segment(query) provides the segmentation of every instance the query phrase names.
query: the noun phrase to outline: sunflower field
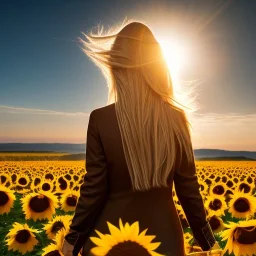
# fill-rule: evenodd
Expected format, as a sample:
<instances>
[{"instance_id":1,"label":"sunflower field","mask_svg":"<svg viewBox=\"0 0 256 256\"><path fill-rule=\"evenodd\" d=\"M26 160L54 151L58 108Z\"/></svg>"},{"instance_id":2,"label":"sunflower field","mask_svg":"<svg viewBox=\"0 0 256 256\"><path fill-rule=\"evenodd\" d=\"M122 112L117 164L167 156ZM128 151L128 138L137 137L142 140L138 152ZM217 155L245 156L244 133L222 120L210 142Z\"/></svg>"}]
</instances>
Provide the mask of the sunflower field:
<instances>
[{"instance_id":1,"label":"sunflower field","mask_svg":"<svg viewBox=\"0 0 256 256\"><path fill-rule=\"evenodd\" d=\"M64 237L68 232L79 195L79 190L83 182L86 173L84 161L0 161L0 256L41 255L45 256L56 255L64 256L61 252ZM256 161L196 161L198 181L200 185L200 192L204 201L207 217L217 240L227 256L238 256L242 255L256 256ZM143 248L148 250L148 255L161 256L157 252L158 243L151 243L152 238L146 236L146 229L139 234L139 222L123 224L120 218L119 227L115 227L111 223L107 223L112 236L121 234L129 241L137 241ZM193 251L201 251L200 247L196 245L192 232L187 222L186 217L175 192L175 187L173 186L173 197L184 231L184 245L187 254ZM98 232L99 238L90 237L95 244L94 255L106 255L109 249L103 248L104 240L108 237Z\"/></svg>"}]
</instances>

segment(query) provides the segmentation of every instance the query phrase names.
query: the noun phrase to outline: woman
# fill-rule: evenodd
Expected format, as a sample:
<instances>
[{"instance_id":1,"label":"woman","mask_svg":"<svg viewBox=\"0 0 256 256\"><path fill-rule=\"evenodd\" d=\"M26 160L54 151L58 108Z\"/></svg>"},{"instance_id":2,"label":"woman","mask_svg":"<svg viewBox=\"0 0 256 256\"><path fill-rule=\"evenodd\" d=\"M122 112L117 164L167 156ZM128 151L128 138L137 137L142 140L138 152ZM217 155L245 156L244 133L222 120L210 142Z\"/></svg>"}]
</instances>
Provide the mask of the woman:
<instances>
[{"instance_id":1,"label":"woman","mask_svg":"<svg viewBox=\"0 0 256 256\"><path fill-rule=\"evenodd\" d=\"M70 233L66 235L63 250L64 255L77 255L80 249L83 248L83 255L90 255L91 248L95 246L88 237L97 236L95 229L104 234L109 233L107 221L118 227L119 217L125 222L132 223L139 221L140 230L148 229L148 234L156 235L156 242L162 242L155 252L169 256L185 256L183 233L182 227L172 197L172 187L174 182L177 195L185 213L196 240L203 250L208 250L214 246L216 241L206 217L206 213L199 189L189 127L184 109L176 104L170 74L160 46L148 26L140 22L126 22L118 32L102 36L100 31L98 36L86 35L89 42L81 41L85 47L81 48L103 72L108 84L109 92L107 106L93 110L90 115L87 133L86 154L86 173L80 191L80 195L70 229ZM126 256L124 251L120 256Z\"/></svg>"}]
</instances>

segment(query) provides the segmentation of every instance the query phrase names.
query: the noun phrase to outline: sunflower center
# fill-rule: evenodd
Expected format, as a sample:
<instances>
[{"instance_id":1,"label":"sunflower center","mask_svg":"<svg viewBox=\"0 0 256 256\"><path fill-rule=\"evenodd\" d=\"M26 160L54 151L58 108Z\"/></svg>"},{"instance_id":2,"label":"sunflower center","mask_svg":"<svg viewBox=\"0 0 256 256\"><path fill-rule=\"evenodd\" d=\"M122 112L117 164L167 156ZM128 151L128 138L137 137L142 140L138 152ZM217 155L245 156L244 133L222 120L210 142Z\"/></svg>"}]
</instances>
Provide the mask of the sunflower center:
<instances>
[{"instance_id":1,"label":"sunflower center","mask_svg":"<svg viewBox=\"0 0 256 256\"><path fill-rule=\"evenodd\" d=\"M147 249L135 242L131 241L126 241L119 243L112 247L106 255L107 256L121 256L119 255L126 256L149 256L151 255L148 251Z\"/></svg>"},{"instance_id":2,"label":"sunflower center","mask_svg":"<svg viewBox=\"0 0 256 256\"><path fill-rule=\"evenodd\" d=\"M226 195L230 195L234 194L232 190L231 189L227 189L226 194Z\"/></svg>"},{"instance_id":3,"label":"sunflower center","mask_svg":"<svg viewBox=\"0 0 256 256\"><path fill-rule=\"evenodd\" d=\"M23 177L21 178L20 178L18 182L20 183L18 184L25 185L27 184L27 180Z\"/></svg>"},{"instance_id":4,"label":"sunflower center","mask_svg":"<svg viewBox=\"0 0 256 256\"><path fill-rule=\"evenodd\" d=\"M222 204L221 200L217 199L215 199L211 201L209 205L209 208L216 211L217 210L219 210L221 208Z\"/></svg>"},{"instance_id":5,"label":"sunflower center","mask_svg":"<svg viewBox=\"0 0 256 256\"><path fill-rule=\"evenodd\" d=\"M15 175L14 173L11 177L13 183L16 181L17 177L16 173Z\"/></svg>"},{"instance_id":6,"label":"sunflower center","mask_svg":"<svg viewBox=\"0 0 256 256\"><path fill-rule=\"evenodd\" d=\"M8 202L9 198L7 194L3 191L0 191L0 206L2 206L6 204Z\"/></svg>"},{"instance_id":7,"label":"sunflower center","mask_svg":"<svg viewBox=\"0 0 256 256\"><path fill-rule=\"evenodd\" d=\"M27 230L20 230L19 232L18 230L15 240L20 243L25 243L29 240L30 236L30 232Z\"/></svg>"},{"instance_id":8,"label":"sunflower center","mask_svg":"<svg viewBox=\"0 0 256 256\"><path fill-rule=\"evenodd\" d=\"M60 177L58 180L60 185L60 189L63 190L65 190L67 187L67 183L64 178Z\"/></svg>"},{"instance_id":9,"label":"sunflower center","mask_svg":"<svg viewBox=\"0 0 256 256\"><path fill-rule=\"evenodd\" d=\"M250 208L249 201L245 198L239 198L235 201L234 206L235 210L239 212L247 212Z\"/></svg>"},{"instance_id":10,"label":"sunflower center","mask_svg":"<svg viewBox=\"0 0 256 256\"><path fill-rule=\"evenodd\" d=\"M208 178L205 180L205 182L207 185L211 185L212 184L212 180Z\"/></svg>"},{"instance_id":11,"label":"sunflower center","mask_svg":"<svg viewBox=\"0 0 256 256\"><path fill-rule=\"evenodd\" d=\"M213 230L217 230L219 228L220 224L220 223L219 219L215 216L214 216L210 218L209 223L211 227Z\"/></svg>"},{"instance_id":12,"label":"sunflower center","mask_svg":"<svg viewBox=\"0 0 256 256\"><path fill-rule=\"evenodd\" d=\"M76 175L74 175L73 178L75 181L78 181L79 177Z\"/></svg>"},{"instance_id":13,"label":"sunflower center","mask_svg":"<svg viewBox=\"0 0 256 256\"><path fill-rule=\"evenodd\" d=\"M51 231L51 232L55 234L61 229L65 226L64 225L61 221L56 221L53 225Z\"/></svg>"},{"instance_id":14,"label":"sunflower center","mask_svg":"<svg viewBox=\"0 0 256 256\"><path fill-rule=\"evenodd\" d=\"M223 175L222 180L224 183L227 181L227 177L225 176L224 177Z\"/></svg>"},{"instance_id":15,"label":"sunflower center","mask_svg":"<svg viewBox=\"0 0 256 256\"><path fill-rule=\"evenodd\" d=\"M47 191L49 191L51 187L50 188L50 184L46 183L45 182L42 186L42 190Z\"/></svg>"},{"instance_id":16,"label":"sunflower center","mask_svg":"<svg viewBox=\"0 0 256 256\"><path fill-rule=\"evenodd\" d=\"M220 181L220 177L218 177L215 179L215 183L216 182Z\"/></svg>"},{"instance_id":17,"label":"sunflower center","mask_svg":"<svg viewBox=\"0 0 256 256\"><path fill-rule=\"evenodd\" d=\"M76 206L77 202L77 197L74 195L70 196L69 196L66 201L67 205L72 206L72 207Z\"/></svg>"},{"instance_id":18,"label":"sunflower center","mask_svg":"<svg viewBox=\"0 0 256 256\"><path fill-rule=\"evenodd\" d=\"M247 180L249 183L252 183L253 181L251 177L248 177Z\"/></svg>"},{"instance_id":19,"label":"sunflower center","mask_svg":"<svg viewBox=\"0 0 256 256\"><path fill-rule=\"evenodd\" d=\"M40 183L40 178L35 178L34 183L35 187L36 186Z\"/></svg>"},{"instance_id":20,"label":"sunflower center","mask_svg":"<svg viewBox=\"0 0 256 256\"><path fill-rule=\"evenodd\" d=\"M58 250L55 250L50 252L46 254L44 255L46 256L61 256L61 255Z\"/></svg>"},{"instance_id":21,"label":"sunflower center","mask_svg":"<svg viewBox=\"0 0 256 256\"><path fill-rule=\"evenodd\" d=\"M244 193L246 193L250 192L250 186L248 184L242 183L239 185L239 190L242 191L242 189Z\"/></svg>"},{"instance_id":22,"label":"sunflower center","mask_svg":"<svg viewBox=\"0 0 256 256\"><path fill-rule=\"evenodd\" d=\"M223 186L219 185L215 186L213 189L213 193L215 194L222 195L225 191Z\"/></svg>"},{"instance_id":23,"label":"sunflower center","mask_svg":"<svg viewBox=\"0 0 256 256\"><path fill-rule=\"evenodd\" d=\"M252 244L256 242L256 228L253 226L248 226L250 227L242 228L238 228L235 230L235 234L237 238L236 240L241 244Z\"/></svg>"},{"instance_id":24,"label":"sunflower center","mask_svg":"<svg viewBox=\"0 0 256 256\"><path fill-rule=\"evenodd\" d=\"M7 180L6 176L2 175L0 177L0 181L3 183L5 183L6 179Z\"/></svg>"},{"instance_id":25,"label":"sunflower center","mask_svg":"<svg viewBox=\"0 0 256 256\"><path fill-rule=\"evenodd\" d=\"M230 180L225 184L230 188L233 186L233 182Z\"/></svg>"},{"instance_id":26,"label":"sunflower center","mask_svg":"<svg viewBox=\"0 0 256 256\"><path fill-rule=\"evenodd\" d=\"M48 198L44 196L41 198L38 197L38 196L34 196L36 197L33 197L30 201L29 205L32 210L37 213L39 213L43 212L50 206Z\"/></svg>"},{"instance_id":27,"label":"sunflower center","mask_svg":"<svg viewBox=\"0 0 256 256\"><path fill-rule=\"evenodd\" d=\"M46 180L47 179L53 180L54 178L54 177L51 173L47 173L45 176Z\"/></svg>"},{"instance_id":28,"label":"sunflower center","mask_svg":"<svg viewBox=\"0 0 256 256\"><path fill-rule=\"evenodd\" d=\"M72 178L70 174L66 174L64 177L68 180L70 181Z\"/></svg>"}]
</instances>

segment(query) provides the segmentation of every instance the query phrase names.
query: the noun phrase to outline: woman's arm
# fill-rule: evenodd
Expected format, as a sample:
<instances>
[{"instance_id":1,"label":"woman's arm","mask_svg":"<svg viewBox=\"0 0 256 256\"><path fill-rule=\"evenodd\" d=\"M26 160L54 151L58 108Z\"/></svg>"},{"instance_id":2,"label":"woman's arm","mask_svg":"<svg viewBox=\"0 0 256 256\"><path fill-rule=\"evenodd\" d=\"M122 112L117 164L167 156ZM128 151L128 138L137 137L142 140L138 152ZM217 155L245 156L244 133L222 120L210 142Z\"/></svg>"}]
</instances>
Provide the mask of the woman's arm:
<instances>
[{"instance_id":1,"label":"woman's arm","mask_svg":"<svg viewBox=\"0 0 256 256\"><path fill-rule=\"evenodd\" d=\"M88 234L90 231L98 215L101 211L105 201L107 194L107 165L103 148L99 134L98 128L95 119L95 110L90 114L87 132L86 153L86 173L84 177L84 181L80 188L80 197L79 197L72 223L70 226L70 230L69 234L65 236L65 240L69 243L74 245L74 251L78 253L78 252L82 247Z\"/></svg>"},{"instance_id":2,"label":"woman's arm","mask_svg":"<svg viewBox=\"0 0 256 256\"><path fill-rule=\"evenodd\" d=\"M182 154L184 157L182 157L179 167L175 168L174 173L174 183L177 196L185 213L186 217L191 228L195 239L203 250L209 250L215 244L216 240L208 221L207 220L206 214L203 201L199 189L200 188L196 174L196 170L195 161L189 163L185 156L185 152L183 150ZM191 143L189 149L193 151ZM179 155L177 160L180 160Z\"/></svg>"}]
</instances>

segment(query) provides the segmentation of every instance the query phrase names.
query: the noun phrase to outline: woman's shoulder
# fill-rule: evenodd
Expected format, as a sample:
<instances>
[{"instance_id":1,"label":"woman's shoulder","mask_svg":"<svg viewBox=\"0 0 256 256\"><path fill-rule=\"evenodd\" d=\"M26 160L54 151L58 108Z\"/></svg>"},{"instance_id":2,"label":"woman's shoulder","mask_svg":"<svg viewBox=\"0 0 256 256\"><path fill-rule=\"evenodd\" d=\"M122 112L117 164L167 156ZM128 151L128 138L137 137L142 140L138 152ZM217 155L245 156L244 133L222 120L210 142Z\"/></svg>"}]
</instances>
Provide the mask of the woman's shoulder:
<instances>
[{"instance_id":1,"label":"woman's shoulder","mask_svg":"<svg viewBox=\"0 0 256 256\"><path fill-rule=\"evenodd\" d=\"M115 103L113 103L102 107L96 108L95 109L91 111L91 114L97 115L99 112L103 113L101 112L108 111L110 109L114 108L115 107Z\"/></svg>"}]
</instances>

